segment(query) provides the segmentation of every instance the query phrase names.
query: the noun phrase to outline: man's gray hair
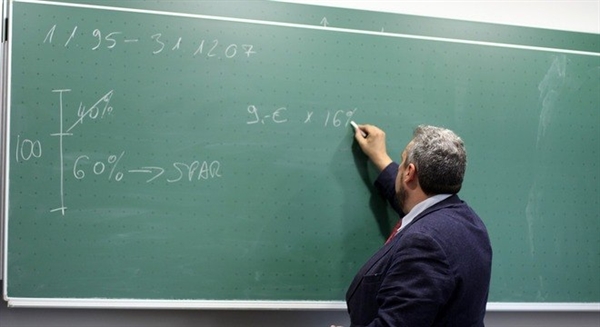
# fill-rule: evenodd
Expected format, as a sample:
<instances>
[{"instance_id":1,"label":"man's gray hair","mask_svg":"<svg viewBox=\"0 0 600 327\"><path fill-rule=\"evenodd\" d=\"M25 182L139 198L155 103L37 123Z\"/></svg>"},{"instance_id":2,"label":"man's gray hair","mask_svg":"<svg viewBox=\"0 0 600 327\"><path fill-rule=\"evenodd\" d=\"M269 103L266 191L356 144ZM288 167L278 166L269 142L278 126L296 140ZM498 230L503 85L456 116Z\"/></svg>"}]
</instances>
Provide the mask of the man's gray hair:
<instances>
[{"instance_id":1,"label":"man's gray hair","mask_svg":"<svg viewBox=\"0 0 600 327\"><path fill-rule=\"evenodd\" d=\"M412 141L408 144L405 164L407 165L411 163L415 165L418 178L421 188L427 195L444 194L452 194L460 192L466 168L466 151L462 139L449 129L425 125L420 125L414 131Z\"/></svg>"}]
</instances>

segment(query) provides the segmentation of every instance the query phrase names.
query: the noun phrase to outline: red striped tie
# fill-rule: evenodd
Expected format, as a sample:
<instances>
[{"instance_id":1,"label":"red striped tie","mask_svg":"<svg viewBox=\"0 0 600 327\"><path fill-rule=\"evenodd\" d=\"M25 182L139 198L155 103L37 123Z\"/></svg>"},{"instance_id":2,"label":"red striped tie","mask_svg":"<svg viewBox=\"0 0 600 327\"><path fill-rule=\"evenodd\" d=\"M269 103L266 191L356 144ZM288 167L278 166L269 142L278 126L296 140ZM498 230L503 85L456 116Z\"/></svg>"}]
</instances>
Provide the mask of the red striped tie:
<instances>
[{"instance_id":1,"label":"red striped tie","mask_svg":"<svg viewBox=\"0 0 600 327\"><path fill-rule=\"evenodd\" d=\"M385 243L386 244L388 243L394 238L402 224L402 219L399 219L399 220L392 230L391 233Z\"/></svg>"}]
</instances>

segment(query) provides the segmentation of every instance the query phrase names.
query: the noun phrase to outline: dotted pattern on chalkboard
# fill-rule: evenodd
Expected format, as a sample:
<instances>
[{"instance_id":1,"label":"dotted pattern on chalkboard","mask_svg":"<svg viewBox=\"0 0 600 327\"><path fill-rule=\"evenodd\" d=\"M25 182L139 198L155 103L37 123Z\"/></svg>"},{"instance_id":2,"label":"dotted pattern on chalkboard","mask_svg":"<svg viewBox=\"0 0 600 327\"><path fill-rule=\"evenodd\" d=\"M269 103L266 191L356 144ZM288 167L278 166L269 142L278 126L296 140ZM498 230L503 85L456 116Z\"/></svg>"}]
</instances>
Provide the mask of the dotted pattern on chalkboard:
<instances>
[{"instance_id":1,"label":"dotted pattern on chalkboard","mask_svg":"<svg viewBox=\"0 0 600 327\"><path fill-rule=\"evenodd\" d=\"M11 108L9 258L10 287L16 296L119 298L340 300L354 273L384 241L385 227L395 220L371 186L375 173L354 145L349 120L376 124L387 130L389 151L397 159L414 126L425 122L455 129L465 140L469 153L469 170L461 196L479 212L488 226L496 252L491 301L547 302L598 301L598 295L589 285L597 284L597 257L599 227L597 221L598 195L598 159L597 61L583 56L304 29L135 14L73 9L70 15L58 7L18 3L15 20L30 22L14 26ZM325 16L331 26L438 35L542 45L567 42L563 33L521 33L523 29L465 28L459 23L444 22L451 28L441 29L411 17L321 9L294 12L273 3L273 10L242 8L234 13L241 17L264 17L317 26ZM43 157L25 159L16 147L29 146L25 140L42 142ZM224 9L212 2L197 10L216 14ZM64 136L62 147L55 135L61 125L73 135ZM594 46L586 38L575 46L582 48ZM57 89L68 89L60 106ZM577 162L578 170L563 169L570 161ZM54 210L64 201L65 214Z\"/></svg>"}]
</instances>

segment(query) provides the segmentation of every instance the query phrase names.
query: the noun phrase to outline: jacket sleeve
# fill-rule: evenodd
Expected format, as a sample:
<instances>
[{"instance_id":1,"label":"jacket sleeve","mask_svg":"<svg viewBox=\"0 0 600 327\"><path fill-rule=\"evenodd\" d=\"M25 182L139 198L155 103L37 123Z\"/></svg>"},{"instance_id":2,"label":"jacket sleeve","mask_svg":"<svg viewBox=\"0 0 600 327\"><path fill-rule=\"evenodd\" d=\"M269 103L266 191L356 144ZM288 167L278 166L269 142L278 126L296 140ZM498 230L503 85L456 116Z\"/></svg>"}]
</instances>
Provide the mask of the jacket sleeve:
<instances>
[{"instance_id":1,"label":"jacket sleeve","mask_svg":"<svg viewBox=\"0 0 600 327\"><path fill-rule=\"evenodd\" d=\"M385 198L394 210L396 212L402 217L404 215L398 205L398 202L396 198L395 184L396 178L398 171L399 166L396 162L392 162L379 174L374 184L377 189L381 195Z\"/></svg>"},{"instance_id":2,"label":"jacket sleeve","mask_svg":"<svg viewBox=\"0 0 600 327\"><path fill-rule=\"evenodd\" d=\"M440 309L448 300L454 288L455 281L452 274L443 248L433 239L429 236L421 233L410 233L405 235L399 235L401 238L397 244L398 248L389 266L387 273L381 274L384 276L377 296L378 310L377 318L367 326L369 327L390 326L431 326Z\"/></svg>"}]
</instances>

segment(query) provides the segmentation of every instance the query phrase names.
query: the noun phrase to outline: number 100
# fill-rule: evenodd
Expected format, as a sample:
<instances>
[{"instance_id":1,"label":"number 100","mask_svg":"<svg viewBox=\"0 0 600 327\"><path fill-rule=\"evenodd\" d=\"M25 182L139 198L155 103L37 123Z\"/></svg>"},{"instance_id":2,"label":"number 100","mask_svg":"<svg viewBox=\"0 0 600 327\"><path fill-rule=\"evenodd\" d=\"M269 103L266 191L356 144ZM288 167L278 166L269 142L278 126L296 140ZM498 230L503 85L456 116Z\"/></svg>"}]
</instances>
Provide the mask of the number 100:
<instances>
[{"instance_id":1,"label":"number 100","mask_svg":"<svg viewBox=\"0 0 600 327\"><path fill-rule=\"evenodd\" d=\"M40 141L38 140L23 139L22 141L20 138L20 134L17 137L17 142L15 152L15 157L17 162L30 160L32 158L40 158L42 155L42 146Z\"/></svg>"}]
</instances>

